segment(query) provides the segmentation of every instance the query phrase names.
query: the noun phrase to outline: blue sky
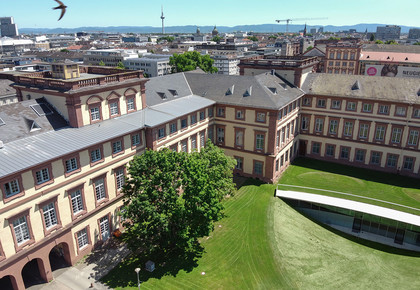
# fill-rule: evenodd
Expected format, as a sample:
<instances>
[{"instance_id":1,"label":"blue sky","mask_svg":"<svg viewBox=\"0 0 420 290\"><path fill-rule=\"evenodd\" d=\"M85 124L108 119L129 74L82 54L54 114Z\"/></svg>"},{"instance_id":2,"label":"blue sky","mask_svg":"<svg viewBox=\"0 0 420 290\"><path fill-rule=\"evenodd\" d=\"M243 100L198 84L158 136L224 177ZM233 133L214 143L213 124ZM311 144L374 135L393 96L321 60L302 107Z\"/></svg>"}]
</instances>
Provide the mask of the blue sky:
<instances>
[{"instance_id":1,"label":"blue sky","mask_svg":"<svg viewBox=\"0 0 420 290\"><path fill-rule=\"evenodd\" d=\"M361 23L370 23L393 24L420 27L420 0L353 0L349 1L331 0L216 0L209 1L191 0L163 0L159 1L147 0L62 0L68 7L66 14L61 21L57 22L60 12L51 8L57 5L54 0L0 0L0 16L13 16L19 28L71 28L85 26L150 26L159 27L161 23L160 17L161 3L164 7L165 21L165 26L192 25L204 26L208 25L229 26L252 24L267 24L274 23L276 19L313 18L329 18L325 20L307 20L308 25L349 25ZM295 24L302 24L306 21L296 21Z\"/></svg>"}]
</instances>

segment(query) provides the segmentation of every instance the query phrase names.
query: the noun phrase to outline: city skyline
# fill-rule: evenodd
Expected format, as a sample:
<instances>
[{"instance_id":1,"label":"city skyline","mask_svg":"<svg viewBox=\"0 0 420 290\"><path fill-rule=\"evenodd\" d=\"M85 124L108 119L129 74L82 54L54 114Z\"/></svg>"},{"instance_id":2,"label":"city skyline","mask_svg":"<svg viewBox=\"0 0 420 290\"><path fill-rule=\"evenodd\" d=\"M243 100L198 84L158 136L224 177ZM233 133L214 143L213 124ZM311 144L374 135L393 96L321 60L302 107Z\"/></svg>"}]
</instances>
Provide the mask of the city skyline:
<instances>
[{"instance_id":1,"label":"city skyline","mask_svg":"<svg viewBox=\"0 0 420 290\"><path fill-rule=\"evenodd\" d=\"M225 1L215 0L208 4L187 0L180 0L175 3L168 0L145 4L139 1L131 0L126 1L94 0L89 1L73 0L62 1L68 6L67 11L62 20L57 21L61 13L51 9L58 4L54 1L43 1L33 7L33 0L9 1L7 5L3 5L1 17L13 16L19 28L69 28L97 26L144 26L161 27L161 6L163 5L165 20L165 26L204 25L232 26L250 24L274 24L276 19L309 19L300 21L292 21L291 24L325 25L352 25L362 23L377 23L393 25L403 25L413 27L420 27L416 9L408 9L408 7L414 7L418 4L416 0L404 0L395 5L395 1L387 0L373 0L368 2L360 0L354 0L351 5L329 0L321 0L316 2L305 0L283 3L279 1L267 0L261 9L255 9L250 5L255 5L255 1L245 0L241 1L235 0L229 2ZM392 17L388 16L389 10L393 12ZM22 7L30 7L30 9L22 9Z\"/></svg>"}]
</instances>

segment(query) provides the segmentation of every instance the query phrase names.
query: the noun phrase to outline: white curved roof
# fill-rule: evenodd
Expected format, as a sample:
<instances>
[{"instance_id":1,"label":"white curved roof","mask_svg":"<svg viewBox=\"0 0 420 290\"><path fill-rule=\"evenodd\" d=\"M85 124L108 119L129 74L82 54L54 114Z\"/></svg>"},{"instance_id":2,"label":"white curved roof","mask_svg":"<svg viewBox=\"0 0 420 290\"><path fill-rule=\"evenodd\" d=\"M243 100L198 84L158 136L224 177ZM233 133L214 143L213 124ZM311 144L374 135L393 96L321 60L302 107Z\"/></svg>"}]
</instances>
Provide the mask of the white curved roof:
<instances>
[{"instance_id":1,"label":"white curved roof","mask_svg":"<svg viewBox=\"0 0 420 290\"><path fill-rule=\"evenodd\" d=\"M7 37L2 37L4 38L0 38L0 46L18 45L29 45L35 43L31 40L27 39L15 39Z\"/></svg>"}]
</instances>

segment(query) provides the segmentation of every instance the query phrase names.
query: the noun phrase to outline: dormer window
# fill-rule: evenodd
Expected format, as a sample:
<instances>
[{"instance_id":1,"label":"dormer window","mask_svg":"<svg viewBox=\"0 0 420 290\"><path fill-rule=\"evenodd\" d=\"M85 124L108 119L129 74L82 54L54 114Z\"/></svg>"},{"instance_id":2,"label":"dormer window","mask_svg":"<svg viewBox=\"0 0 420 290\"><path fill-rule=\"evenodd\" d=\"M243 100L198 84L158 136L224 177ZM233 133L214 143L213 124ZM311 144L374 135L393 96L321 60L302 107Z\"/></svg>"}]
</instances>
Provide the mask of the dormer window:
<instances>
[{"instance_id":1,"label":"dormer window","mask_svg":"<svg viewBox=\"0 0 420 290\"><path fill-rule=\"evenodd\" d=\"M160 97L162 100L167 100L167 97L165 93L161 92L157 92L157 93Z\"/></svg>"},{"instance_id":2,"label":"dormer window","mask_svg":"<svg viewBox=\"0 0 420 290\"><path fill-rule=\"evenodd\" d=\"M247 89L243 95L243 97L247 97L251 96L252 92L252 86L248 89Z\"/></svg>"},{"instance_id":3,"label":"dormer window","mask_svg":"<svg viewBox=\"0 0 420 290\"><path fill-rule=\"evenodd\" d=\"M5 124L5 123L0 117L0 126L6 125Z\"/></svg>"},{"instance_id":4,"label":"dormer window","mask_svg":"<svg viewBox=\"0 0 420 290\"><path fill-rule=\"evenodd\" d=\"M35 132L33 131L41 130L41 127L34 121L33 120L30 130L30 132Z\"/></svg>"},{"instance_id":5,"label":"dormer window","mask_svg":"<svg viewBox=\"0 0 420 290\"><path fill-rule=\"evenodd\" d=\"M272 94L276 95L277 93L277 89L272 87L268 87L268 88L271 92Z\"/></svg>"},{"instance_id":6,"label":"dormer window","mask_svg":"<svg viewBox=\"0 0 420 290\"><path fill-rule=\"evenodd\" d=\"M360 88L360 84L358 80L353 84L354 85L350 88L353 90L359 90Z\"/></svg>"},{"instance_id":7,"label":"dormer window","mask_svg":"<svg viewBox=\"0 0 420 290\"><path fill-rule=\"evenodd\" d=\"M225 94L226 95L232 95L234 92L234 84L230 89L229 87Z\"/></svg>"},{"instance_id":8,"label":"dormer window","mask_svg":"<svg viewBox=\"0 0 420 290\"><path fill-rule=\"evenodd\" d=\"M178 97L178 94L176 90L169 89L168 91L172 94L173 97Z\"/></svg>"}]
</instances>

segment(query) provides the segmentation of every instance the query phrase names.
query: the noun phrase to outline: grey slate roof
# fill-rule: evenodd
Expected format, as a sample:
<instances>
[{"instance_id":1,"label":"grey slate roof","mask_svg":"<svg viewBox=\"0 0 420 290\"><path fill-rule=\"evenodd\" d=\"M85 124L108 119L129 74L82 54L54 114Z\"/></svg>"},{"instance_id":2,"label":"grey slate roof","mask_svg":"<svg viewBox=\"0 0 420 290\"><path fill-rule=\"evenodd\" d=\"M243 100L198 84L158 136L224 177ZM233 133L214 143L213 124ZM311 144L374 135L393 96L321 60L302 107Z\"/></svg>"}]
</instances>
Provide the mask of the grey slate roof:
<instances>
[{"instance_id":1,"label":"grey slate roof","mask_svg":"<svg viewBox=\"0 0 420 290\"><path fill-rule=\"evenodd\" d=\"M162 103L167 102L182 97L192 95L192 92L185 77L184 73L180 73L176 74L172 74L164 76L150 78L148 82L146 82L146 102L147 106L151 106ZM166 100L163 99L163 93L166 97ZM178 96L175 96L175 91Z\"/></svg>"},{"instance_id":2,"label":"grey slate roof","mask_svg":"<svg viewBox=\"0 0 420 290\"><path fill-rule=\"evenodd\" d=\"M0 79L0 96L14 95L16 94L16 90L12 87L9 85L13 83L12 81L5 79Z\"/></svg>"},{"instance_id":3,"label":"grey slate roof","mask_svg":"<svg viewBox=\"0 0 420 290\"><path fill-rule=\"evenodd\" d=\"M220 104L234 105L248 107L271 109L277 110L299 97L304 94L299 88L295 88L287 85L283 80L276 76L269 73L265 73L254 76L239 76L214 74L208 75L189 73L184 73L192 90L195 95L203 96ZM231 94L227 93L229 89ZM244 94L250 95L245 97Z\"/></svg>"},{"instance_id":4,"label":"grey slate roof","mask_svg":"<svg viewBox=\"0 0 420 290\"><path fill-rule=\"evenodd\" d=\"M107 141L133 132L141 129L145 127L153 127L164 123L207 106L215 103L213 101L197 96L188 96L183 98L177 99L136 112L105 121L99 123L78 128L65 127L58 130L53 130L6 143L4 148L0 149L0 178L57 158Z\"/></svg>"},{"instance_id":5,"label":"grey slate roof","mask_svg":"<svg viewBox=\"0 0 420 290\"><path fill-rule=\"evenodd\" d=\"M344 97L352 97L362 99L378 100L420 104L420 79L408 78L386 77L374 76L352 75L316 73L308 74L302 88L306 93L318 95ZM351 89L357 81L359 84L359 89Z\"/></svg>"},{"instance_id":6,"label":"grey slate roof","mask_svg":"<svg viewBox=\"0 0 420 290\"><path fill-rule=\"evenodd\" d=\"M391 52L410 53L420 53L420 46L418 45L401 45L381 44L364 44L362 47L362 51L370 51L387 52Z\"/></svg>"},{"instance_id":7,"label":"grey slate roof","mask_svg":"<svg viewBox=\"0 0 420 290\"><path fill-rule=\"evenodd\" d=\"M47 101L43 99L39 99L35 100L29 100L7 105L0 106L0 118L3 120L4 124L0 126L0 141L7 143L19 139L44 133L48 131L60 129L67 126L66 120L62 118L62 116L57 113L52 106L48 106L52 110L52 115L41 116L37 115L33 109L30 106L36 105L40 103L47 103ZM34 125L35 130L30 131Z\"/></svg>"}]
</instances>

